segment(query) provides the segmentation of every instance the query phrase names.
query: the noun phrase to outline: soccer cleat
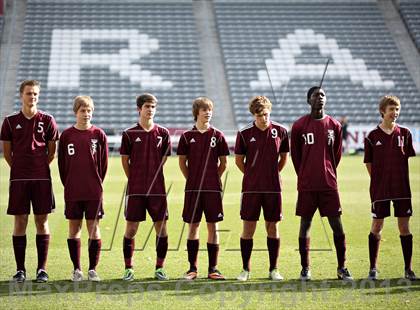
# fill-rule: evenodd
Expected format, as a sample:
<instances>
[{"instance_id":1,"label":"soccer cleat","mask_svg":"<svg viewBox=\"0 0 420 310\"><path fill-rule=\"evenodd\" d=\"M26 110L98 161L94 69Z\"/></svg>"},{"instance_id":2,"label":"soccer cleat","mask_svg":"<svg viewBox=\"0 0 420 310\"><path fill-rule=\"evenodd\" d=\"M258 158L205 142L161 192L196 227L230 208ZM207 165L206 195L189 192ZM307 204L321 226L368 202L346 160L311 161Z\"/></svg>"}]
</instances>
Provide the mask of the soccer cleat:
<instances>
[{"instance_id":1,"label":"soccer cleat","mask_svg":"<svg viewBox=\"0 0 420 310\"><path fill-rule=\"evenodd\" d=\"M273 269L273 270L269 272L269 279L273 280L274 281L280 281L284 279L284 278L279 272L277 268Z\"/></svg>"},{"instance_id":2,"label":"soccer cleat","mask_svg":"<svg viewBox=\"0 0 420 310\"><path fill-rule=\"evenodd\" d=\"M48 275L45 270L41 269L39 269L36 276L36 280L34 280L38 283L43 283L47 282L49 278Z\"/></svg>"},{"instance_id":3,"label":"soccer cleat","mask_svg":"<svg viewBox=\"0 0 420 310\"><path fill-rule=\"evenodd\" d=\"M350 273L347 268L343 267L341 268L337 268L337 275L338 279L345 281L352 281L353 279Z\"/></svg>"},{"instance_id":4,"label":"soccer cleat","mask_svg":"<svg viewBox=\"0 0 420 310\"><path fill-rule=\"evenodd\" d=\"M169 278L166 273L164 269L163 268L159 268L155 270L155 274L154 275L155 279L162 281L169 280Z\"/></svg>"},{"instance_id":5,"label":"soccer cleat","mask_svg":"<svg viewBox=\"0 0 420 310\"><path fill-rule=\"evenodd\" d=\"M406 270L405 271L405 279L407 279L411 281L415 281L419 280L413 271L409 269L408 269Z\"/></svg>"},{"instance_id":6,"label":"soccer cleat","mask_svg":"<svg viewBox=\"0 0 420 310\"><path fill-rule=\"evenodd\" d=\"M97 282L101 281L101 280L96 271L97 270L92 269L88 271L88 280L90 281Z\"/></svg>"},{"instance_id":7,"label":"soccer cleat","mask_svg":"<svg viewBox=\"0 0 420 310\"><path fill-rule=\"evenodd\" d=\"M126 281L133 281L134 279L134 270L131 268L126 268L124 273L123 280Z\"/></svg>"},{"instance_id":8,"label":"soccer cleat","mask_svg":"<svg viewBox=\"0 0 420 310\"><path fill-rule=\"evenodd\" d=\"M220 271L216 269L212 270L212 271L208 273L208 279L215 280L226 280L226 279Z\"/></svg>"},{"instance_id":9,"label":"soccer cleat","mask_svg":"<svg viewBox=\"0 0 420 310\"><path fill-rule=\"evenodd\" d=\"M243 270L239 275L237 278L237 280L242 281L246 281L250 279L251 277L250 272L246 270Z\"/></svg>"},{"instance_id":10,"label":"soccer cleat","mask_svg":"<svg viewBox=\"0 0 420 310\"><path fill-rule=\"evenodd\" d=\"M371 280L376 281L378 278L378 272L376 268L371 268L373 269L370 269L368 276L368 280Z\"/></svg>"},{"instance_id":11,"label":"soccer cleat","mask_svg":"<svg viewBox=\"0 0 420 310\"><path fill-rule=\"evenodd\" d=\"M309 268L307 267L304 268L303 267L300 273L300 280L303 281L310 281L311 279L311 272Z\"/></svg>"},{"instance_id":12,"label":"soccer cleat","mask_svg":"<svg viewBox=\"0 0 420 310\"><path fill-rule=\"evenodd\" d=\"M15 275L14 275L12 279L17 283L23 283L26 279L26 272L22 270L18 270Z\"/></svg>"},{"instance_id":13,"label":"soccer cleat","mask_svg":"<svg viewBox=\"0 0 420 310\"><path fill-rule=\"evenodd\" d=\"M198 272L190 269L191 270L189 270L183 275L183 279L186 280L195 280L197 278L198 274Z\"/></svg>"},{"instance_id":14,"label":"soccer cleat","mask_svg":"<svg viewBox=\"0 0 420 310\"><path fill-rule=\"evenodd\" d=\"M75 282L79 282L83 280L83 274L81 270L79 269L75 269L72 273L71 277L71 281Z\"/></svg>"}]
</instances>

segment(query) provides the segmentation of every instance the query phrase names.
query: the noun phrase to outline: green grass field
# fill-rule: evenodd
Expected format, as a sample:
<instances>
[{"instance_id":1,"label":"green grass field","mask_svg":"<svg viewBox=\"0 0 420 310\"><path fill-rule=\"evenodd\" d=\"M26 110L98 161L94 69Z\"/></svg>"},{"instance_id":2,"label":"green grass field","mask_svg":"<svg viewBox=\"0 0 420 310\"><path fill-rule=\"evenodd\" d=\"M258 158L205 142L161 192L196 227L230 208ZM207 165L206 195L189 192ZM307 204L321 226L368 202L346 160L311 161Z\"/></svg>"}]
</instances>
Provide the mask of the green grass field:
<instances>
[{"instance_id":1,"label":"green grass field","mask_svg":"<svg viewBox=\"0 0 420 310\"><path fill-rule=\"evenodd\" d=\"M332 234L325 219L326 235L318 213L314 219L311 235L311 248L325 251L311 251L312 281L304 284L297 280L300 270L300 260L297 245L299 219L294 214L296 195L296 180L290 159L283 173L283 201L284 219L280 224L281 243L279 269L285 278L283 282L268 281L268 254L266 250L266 236L263 221L259 223L254 240L254 251L252 255L252 280L241 284L235 279L241 270L241 258L239 248L239 239L242 226L239 215L241 176L232 159L229 162L227 184L224 197L225 219L221 224L221 249L219 259L219 268L229 280L215 283L207 280L206 228L202 224L199 264L200 279L191 284L178 280L188 267L186 247L186 235L181 217L184 181L177 164L177 158L170 158L165 167L166 182L172 186L169 196L169 250L166 262L166 268L171 280L167 282L156 282L153 278L155 256L154 233L147 239L151 226L150 220L141 224L136 240L135 264L136 280L128 284L121 280L124 267L122 248L124 225L123 212L118 216L125 180L118 156L110 158L109 170L105 183L105 217L101 222L103 246L98 272L103 281L96 284L90 282L74 283L69 281L72 267L67 248L67 223L63 214L63 189L59 181L56 162L52 164L57 210L49 219L52 236L49 253L48 268L50 282L41 285L27 280L24 285L16 285L8 280L16 272L11 239L13 217L6 215L9 170L2 157L0 165L0 268L0 309L41 308L45 309L120 308L200 309L205 307L233 309L241 308L258 309L298 308L302 309L337 308L369 309L420 308L420 281L411 283L400 278L403 274L403 260L395 217L387 218L383 234L378 265L381 280L375 283L365 280L369 268L367 238L370 227L370 205L368 191L368 175L360 156L348 156L343 158L339 168L339 185L343 208L343 222L347 237L347 265L356 280L352 283L343 283L335 278L336 265L335 250L331 250ZM417 156L410 162L414 215L411 221L411 229L414 235L413 268L420 276L420 160ZM36 257L34 224L31 217L27 232L28 242L26 258L26 266L29 279L35 278ZM82 234L82 267L87 275L87 232L85 227ZM115 240L111 240L115 228Z\"/></svg>"}]
</instances>

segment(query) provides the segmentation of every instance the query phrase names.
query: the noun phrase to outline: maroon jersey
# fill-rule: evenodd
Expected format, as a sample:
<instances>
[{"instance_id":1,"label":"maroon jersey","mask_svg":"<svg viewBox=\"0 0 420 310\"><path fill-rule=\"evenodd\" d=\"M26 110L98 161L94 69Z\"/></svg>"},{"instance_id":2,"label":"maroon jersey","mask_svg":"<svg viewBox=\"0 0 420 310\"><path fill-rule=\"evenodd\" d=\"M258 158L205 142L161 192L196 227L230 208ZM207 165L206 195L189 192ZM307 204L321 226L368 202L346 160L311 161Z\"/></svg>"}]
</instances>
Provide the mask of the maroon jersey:
<instances>
[{"instance_id":1,"label":"maroon jersey","mask_svg":"<svg viewBox=\"0 0 420 310\"><path fill-rule=\"evenodd\" d=\"M293 125L291 132L291 156L298 179L297 187L299 191L316 191L337 190L337 177L336 170L341 158L342 136L342 128L339 122L326 114L323 119L314 119L309 115L305 115L297 120Z\"/></svg>"},{"instance_id":2,"label":"maroon jersey","mask_svg":"<svg viewBox=\"0 0 420 310\"><path fill-rule=\"evenodd\" d=\"M0 136L0 140L11 142L12 154L12 162L10 176L10 181L23 180L31 180L50 179L50 173L47 150L48 150L48 142L58 140L58 129L54 117L39 110L31 119L27 119L21 111L6 117L3 123Z\"/></svg>"},{"instance_id":3,"label":"maroon jersey","mask_svg":"<svg viewBox=\"0 0 420 310\"><path fill-rule=\"evenodd\" d=\"M218 161L220 156L229 156L229 151L228 146L225 138L222 132L211 126L207 131L202 133L194 126L191 130L184 132L180 138L177 151L177 155L187 155L188 177L186 183L185 191L222 191L220 176L218 174Z\"/></svg>"},{"instance_id":4,"label":"maroon jersey","mask_svg":"<svg viewBox=\"0 0 420 310\"><path fill-rule=\"evenodd\" d=\"M412 142L412 135L408 128L397 125L391 134L385 133L379 126L372 130L365 139L364 144L364 163L371 163L371 172L370 193L372 202L380 200L389 200L406 199L411 197L409 178L409 173L408 158L416 155Z\"/></svg>"},{"instance_id":5,"label":"maroon jersey","mask_svg":"<svg viewBox=\"0 0 420 310\"><path fill-rule=\"evenodd\" d=\"M120 154L129 156L129 163L130 163L127 195L166 195L165 188L163 170L163 157L171 155L171 144L169 132L166 128L159 126L155 124L152 130L148 132L143 129L138 123L137 125L125 130L122 135L122 141L120 150Z\"/></svg>"},{"instance_id":6,"label":"maroon jersey","mask_svg":"<svg viewBox=\"0 0 420 310\"><path fill-rule=\"evenodd\" d=\"M65 201L77 201L100 200L102 197L102 183L106 175L108 159L108 149L107 138L104 132L98 127L93 126L89 129L85 130L80 130L74 127L67 128L60 136L58 152L58 164L61 180L64 187L64 193Z\"/></svg>"},{"instance_id":7,"label":"maroon jersey","mask_svg":"<svg viewBox=\"0 0 420 310\"><path fill-rule=\"evenodd\" d=\"M237 135L235 147L235 154L240 155L245 155L245 170L242 185L242 192L280 192L280 177L278 169L278 165L280 153L284 153L289 152L289 142L286 128L279 124L271 121L269 127L263 131L258 129L253 122L239 131Z\"/></svg>"}]
</instances>

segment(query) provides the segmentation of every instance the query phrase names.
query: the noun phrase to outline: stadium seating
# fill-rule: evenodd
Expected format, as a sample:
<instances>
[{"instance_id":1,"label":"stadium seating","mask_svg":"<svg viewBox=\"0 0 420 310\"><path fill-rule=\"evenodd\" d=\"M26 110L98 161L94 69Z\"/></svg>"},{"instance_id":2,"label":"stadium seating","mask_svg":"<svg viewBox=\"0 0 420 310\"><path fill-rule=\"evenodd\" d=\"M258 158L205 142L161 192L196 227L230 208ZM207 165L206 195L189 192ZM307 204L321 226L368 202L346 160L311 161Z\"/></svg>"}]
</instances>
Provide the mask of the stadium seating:
<instances>
[{"instance_id":1,"label":"stadium seating","mask_svg":"<svg viewBox=\"0 0 420 310\"><path fill-rule=\"evenodd\" d=\"M68 1L28 0L26 19L17 82L30 78L39 79L42 84L40 108L54 115L61 129L74 124L74 116L72 112L72 97L82 94L93 96L95 104L94 122L108 131L117 133L136 122L137 117L135 98L139 93L150 92L156 95L159 101L156 121L167 127L176 128L188 128L191 123L191 103L193 98L203 94L204 87L194 19L191 1L168 1L168 3L147 1ZM21 103L16 95L15 101L17 106Z\"/></svg>"},{"instance_id":2,"label":"stadium seating","mask_svg":"<svg viewBox=\"0 0 420 310\"><path fill-rule=\"evenodd\" d=\"M386 26L375 1L355 2L351 1L325 2L278 1L248 2L216 0L214 4L218 34L220 39L237 126L241 127L251 120L246 104L253 95L264 94L272 98L274 102L272 118L288 126L301 115L309 111L306 101L306 92L312 85L319 85L327 59L331 59L323 85L327 92L328 97L327 112L336 117L347 116L351 124L370 124L378 122L380 117L377 111L378 100L383 94L394 93L401 98L404 106L400 121L411 126L420 123L419 93L410 75Z\"/></svg>"},{"instance_id":3,"label":"stadium seating","mask_svg":"<svg viewBox=\"0 0 420 310\"><path fill-rule=\"evenodd\" d=\"M407 28L415 43L418 50L420 51L420 1L406 0L400 1L400 12L403 19Z\"/></svg>"}]
</instances>

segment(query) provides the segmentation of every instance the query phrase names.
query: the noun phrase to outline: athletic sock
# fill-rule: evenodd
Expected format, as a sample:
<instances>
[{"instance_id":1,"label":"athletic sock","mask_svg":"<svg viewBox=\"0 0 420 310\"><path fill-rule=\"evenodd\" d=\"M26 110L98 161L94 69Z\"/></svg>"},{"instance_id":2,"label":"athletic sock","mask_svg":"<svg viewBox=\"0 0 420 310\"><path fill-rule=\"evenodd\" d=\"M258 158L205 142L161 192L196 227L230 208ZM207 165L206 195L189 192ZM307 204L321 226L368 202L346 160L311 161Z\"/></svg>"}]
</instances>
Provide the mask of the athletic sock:
<instances>
[{"instance_id":1,"label":"athletic sock","mask_svg":"<svg viewBox=\"0 0 420 310\"><path fill-rule=\"evenodd\" d=\"M404 256L405 270L411 270L412 250L413 242L413 238L412 234L411 234L403 236L401 234L400 237L403 255Z\"/></svg>"},{"instance_id":2,"label":"athletic sock","mask_svg":"<svg viewBox=\"0 0 420 310\"><path fill-rule=\"evenodd\" d=\"M306 238L299 238L299 251L301 259L301 264L302 268L308 268L310 265L309 253L310 251L310 238L308 237Z\"/></svg>"},{"instance_id":3,"label":"athletic sock","mask_svg":"<svg viewBox=\"0 0 420 310\"><path fill-rule=\"evenodd\" d=\"M243 265L243 269L247 271L250 271L250 259L252 251L253 245L253 239L246 239L240 238L240 243L241 253Z\"/></svg>"},{"instance_id":4,"label":"athletic sock","mask_svg":"<svg viewBox=\"0 0 420 310\"><path fill-rule=\"evenodd\" d=\"M343 268L345 265L346 255L345 257L346 251L346 247L345 234L341 235L334 235L334 243L335 245L337 258L338 268Z\"/></svg>"},{"instance_id":5,"label":"athletic sock","mask_svg":"<svg viewBox=\"0 0 420 310\"><path fill-rule=\"evenodd\" d=\"M95 270L98 264L100 256L101 247L102 243L101 244L101 239L88 239L88 243L89 261L89 269L87 270Z\"/></svg>"},{"instance_id":6,"label":"athletic sock","mask_svg":"<svg viewBox=\"0 0 420 310\"><path fill-rule=\"evenodd\" d=\"M219 244L215 244L207 243L208 259L208 272L214 272L216 268L217 264L218 257L219 251Z\"/></svg>"},{"instance_id":7,"label":"athletic sock","mask_svg":"<svg viewBox=\"0 0 420 310\"><path fill-rule=\"evenodd\" d=\"M190 264L190 270L196 271L197 269L197 261L199 246L199 239L193 240L188 239L187 242L188 260Z\"/></svg>"},{"instance_id":8,"label":"athletic sock","mask_svg":"<svg viewBox=\"0 0 420 310\"><path fill-rule=\"evenodd\" d=\"M163 267L167 252L168 248L168 236L162 237L160 237L156 236L156 251L157 255L156 262L156 269L161 268Z\"/></svg>"},{"instance_id":9,"label":"athletic sock","mask_svg":"<svg viewBox=\"0 0 420 310\"><path fill-rule=\"evenodd\" d=\"M280 246L280 239L278 238L273 238L267 237L267 247L269 255L269 260L270 264L269 271L271 272L272 270L277 268L277 262L279 254Z\"/></svg>"},{"instance_id":10,"label":"athletic sock","mask_svg":"<svg viewBox=\"0 0 420 310\"><path fill-rule=\"evenodd\" d=\"M376 268L376 265L379 251L380 241L381 238L380 235L376 235L372 233L370 233L368 237L369 251L370 269Z\"/></svg>"},{"instance_id":11,"label":"athletic sock","mask_svg":"<svg viewBox=\"0 0 420 310\"><path fill-rule=\"evenodd\" d=\"M12 237L13 246L17 270L21 270L26 271L25 266L25 258L26 246L27 242L26 235L22 235L24 236L12 236Z\"/></svg>"},{"instance_id":12,"label":"athletic sock","mask_svg":"<svg viewBox=\"0 0 420 310\"><path fill-rule=\"evenodd\" d=\"M74 270L78 269L81 270L80 259L81 247L81 243L80 238L76 238L72 239L67 239L67 243L71 260L72 261Z\"/></svg>"},{"instance_id":13,"label":"athletic sock","mask_svg":"<svg viewBox=\"0 0 420 310\"><path fill-rule=\"evenodd\" d=\"M36 245L37 249L38 263L37 270L43 269L44 271L46 268L46 266L48 254L50 235L48 234L41 235L37 234L36 237Z\"/></svg>"},{"instance_id":14,"label":"athletic sock","mask_svg":"<svg viewBox=\"0 0 420 310\"><path fill-rule=\"evenodd\" d=\"M124 236L123 243L123 251L125 263L125 268L131 268L133 267L132 260L133 255L135 246L135 239L129 239L125 237Z\"/></svg>"}]
</instances>

